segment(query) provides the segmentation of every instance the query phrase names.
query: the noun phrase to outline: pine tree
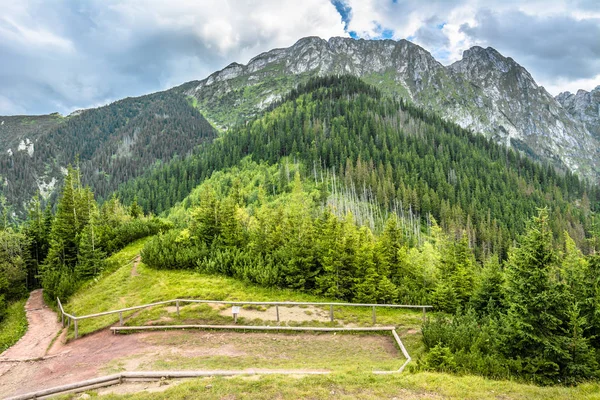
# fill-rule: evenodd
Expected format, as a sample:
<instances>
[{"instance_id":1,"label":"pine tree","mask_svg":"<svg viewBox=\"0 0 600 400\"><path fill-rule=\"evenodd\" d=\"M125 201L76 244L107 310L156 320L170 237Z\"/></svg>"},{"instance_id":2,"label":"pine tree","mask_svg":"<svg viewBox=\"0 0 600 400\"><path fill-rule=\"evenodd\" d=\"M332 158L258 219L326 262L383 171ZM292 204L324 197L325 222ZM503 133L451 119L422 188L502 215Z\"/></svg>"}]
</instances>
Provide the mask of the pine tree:
<instances>
[{"instance_id":1,"label":"pine tree","mask_svg":"<svg viewBox=\"0 0 600 400\"><path fill-rule=\"evenodd\" d=\"M130 207L130 211L129 212L131 217L136 218L138 218L144 215L143 209L138 203L137 196L135 196L133 201Z\"/></svg>"},{"instance_id":2,"label":"pine tree","mask_svg":"<svg viewBox=\"0 0 600 400\"><path fill-rule=\"evenodd\" d=\"M44 212L41 207L41 203L38 194L29 203L28 217L23 229L23 232L29 240L29 255L27 265L27 285L28 289L32 289L38 287L38 281L37 277L39 273L39 268L46 257L48 250L48 235L49 231L47 228L44 216Z\"/></svg>"},{"instance_id":3,"label":"pine tree","mask_svg":"<svg viewBox=\"0 0 600 400\"><path fill-rule=\"evenodd\" d=\"M481 315L493 312L497 312L504 309L505 305L504 292L503 288L504 284L504 275L497 257L492 257L485 263L480 277L476 286L470 303L473 308Z\"/></svg>"},{"instance_id":4,"label":"pine tree","mask_svg":"<svg viewBox=\"0 0 600 400\"><path fill-rule=\"evenodd\" d=\"M535 381L548 383L556 381L560 375L560 362L565 356L565 351L557 340L563 334L561 329L567 303L564 292L551 278L551 274L556 265L558 258L552 242L552 233L549 226L549 218L547 209L542 209L522 239L520 245L510 252L506 268L506 298L508 309L505 321L507 332L505 346L506 357L520 357L525 365L525 374Z\"/></svg>"},{"instance_id":5,"label":"pine tree","mask_svg":"<svg viewBox=\"0 0 600 400\"><path fill-rule=\"evenodd\" d=\"M102 270L104 257L107 255L102 251L98 237L99 214L92 192L87 192L86 194L88 205L87 209L88 211L87 223L80 235L77 264L75 268L75 276L79 279L88 279L94 277Z\"/></svg>"}]
</instances>

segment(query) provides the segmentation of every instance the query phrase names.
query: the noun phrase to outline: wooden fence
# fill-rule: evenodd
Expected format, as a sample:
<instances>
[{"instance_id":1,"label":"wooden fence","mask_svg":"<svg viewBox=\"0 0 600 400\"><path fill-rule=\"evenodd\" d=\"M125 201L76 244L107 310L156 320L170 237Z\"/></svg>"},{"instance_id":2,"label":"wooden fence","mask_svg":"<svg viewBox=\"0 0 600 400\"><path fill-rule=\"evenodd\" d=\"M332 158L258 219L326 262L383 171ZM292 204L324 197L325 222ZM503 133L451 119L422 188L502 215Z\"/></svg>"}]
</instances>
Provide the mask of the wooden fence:
<instances>
[{"instance_id":1,"label":"wooden fence","mask_svg":"<svg viewBox=\"0 0 600 400\"><path fill-rule=\"evenodd\" d=\"M426 310L433 307L429 305L413 305L379 304L346 303L324 302L292 302L288 301L282 302L276 302L268 301L264 302L254 301L239 301L233 300L229 301L211 300L183 299L176 299L157 302L131 307L92 314L80 316L76 316L65 312L63 307L59 298L57 300L61 313L61 319L62 325L70 327L72 320L74 325L74 337L78 339L78 321L85 319L93 318L115 314L119 314L119 320L121 327L123 324L123 313L155 306L160 305L175 304L177 314L179 317L180 305L184 303L222 304L235 306L254 305L276 306L276 318L279 323L279 307L294 306L314 306L325 307L329 306L329 313L330 321L334 322L334 307L372 307L372 323L376 324L376 308L382 307L389 308L399 308L422 309L424 320L426 315Z\"/></svg>"}]
</instances>

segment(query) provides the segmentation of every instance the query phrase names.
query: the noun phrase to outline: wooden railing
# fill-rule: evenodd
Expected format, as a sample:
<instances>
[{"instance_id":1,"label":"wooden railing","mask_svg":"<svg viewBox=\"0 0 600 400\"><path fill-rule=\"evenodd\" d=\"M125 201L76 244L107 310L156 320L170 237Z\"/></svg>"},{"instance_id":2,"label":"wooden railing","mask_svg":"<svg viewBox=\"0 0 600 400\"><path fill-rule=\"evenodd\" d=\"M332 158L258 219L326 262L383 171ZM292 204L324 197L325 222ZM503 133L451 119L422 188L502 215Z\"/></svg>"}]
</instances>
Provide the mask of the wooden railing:
<instances>
[{"instance_id":1,"label":"wooden railing","mask_svg":"<svg viewBox=\"0 0 600 400\"><path fill-rule=\"evenodd\" d=\"M120 309L80 316L76 316L65 312L59 298L57 300L61 313L61 321L64 327L66 322L68 328L73 320L74 328L74 337L78 339L78 321L81 320L115 314L119 314L119 320L121 327L123 324L123 313L126 312L147 308L159 305L175 304L178 317L181 303L225 304L234 306L253 305L267 305L276 307L276 318L278 322L280 321L279 314L279 306L294 306L329 306L329 313L330 321L334 322L334 307L372 307L372 323L376 324L376 308L382 307L389 308L399 308L422 309L423 313L423 318L425 320L426 310L433 307L429 305L409 305L387 304L338 303L332 302L292 302L288 301L282 302L265 301L261 302L257 301L241 301L233 300L229 301L213 300L181 299L168 300Z\"/></svg>"}]
</instances>

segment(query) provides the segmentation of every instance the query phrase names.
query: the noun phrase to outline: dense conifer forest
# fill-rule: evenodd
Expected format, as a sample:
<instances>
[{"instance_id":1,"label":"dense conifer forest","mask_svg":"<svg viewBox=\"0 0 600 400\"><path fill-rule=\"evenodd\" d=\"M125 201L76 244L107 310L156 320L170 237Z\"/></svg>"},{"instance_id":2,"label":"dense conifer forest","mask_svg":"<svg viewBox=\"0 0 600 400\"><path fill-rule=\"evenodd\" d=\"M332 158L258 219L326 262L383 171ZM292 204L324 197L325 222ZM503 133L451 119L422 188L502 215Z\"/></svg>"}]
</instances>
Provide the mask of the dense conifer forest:
<instances>
[{"instance_id":1,"label":"dense conifer forest","mask_svg":"<svg viewBox=\"0 0 600 400\"><path fill-rule=\"evenodd\" d=\"M169 162L173 156L185 158L198 143L215 138L216 132L204 118L190 103L186 97L176 92L169 91L152 94L133 99L129 98L95 109L85 110L78 114L64 118L52 128L36 137L31 146L32 152L12 150L11 154L0 152L0 169L3 181L0 192L13 207L13 211L21 221L25 215L26 201L35 194L39 187L47 187L49 195L52 188L61 186L65 170L61 167L75 163L81 170L82 183L92 186L98 198L107 199L120 184L141 174L158 163ZM54 196L50 201L55 202Z\"/></svg>"},{"instance_id":2,"label":"dense conifer forest","mask_svg":"<svg viewBox=\"0 0 600 400\"><path fill-rule=\"evenodd\" d=\"M29 203L27 221L16 227L11 221L10 207L4 201L0 237L0 312L30 289L42 286L47 300L67 299L76 289L114 268L103 259L137 238L152 236L142 251L143 262L153 268L227 275L262 286L291 288L344 301L433 304L438 314L423 325L423 338L427 352L419 361L419 368L524 380L544 384L570 384L598 378L600 341L598 231L599 189L573 175L556 171L402 101L389 98L355 77L330 77L311 80L268 109L263 114L201 144L188 154L192 142L184 143L181 157L155 166L133 180L122 179L100 184L88 163L68 169L61 192L53 208L36 197ZM123 166L120 177L137 175ZM199 136L208 135L199 124ZM83 150L79 157L90 159Z\"/></svg>"}]
</instances>

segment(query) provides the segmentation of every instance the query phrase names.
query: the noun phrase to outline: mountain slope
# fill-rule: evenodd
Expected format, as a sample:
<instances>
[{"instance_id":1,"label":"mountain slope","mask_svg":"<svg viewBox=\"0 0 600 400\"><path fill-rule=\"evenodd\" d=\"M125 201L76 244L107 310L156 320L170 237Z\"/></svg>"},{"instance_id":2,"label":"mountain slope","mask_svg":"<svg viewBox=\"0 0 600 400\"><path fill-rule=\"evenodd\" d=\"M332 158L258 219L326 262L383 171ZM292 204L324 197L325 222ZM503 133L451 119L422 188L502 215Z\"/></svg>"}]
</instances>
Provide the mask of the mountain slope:
<instances>
[{"instance_id":1,"label":"mountain slope","mask_svg":"<svg viewBox=\"0 0 600 400\"><path fill-rule=\"evenodd\" d=\"M83 183L92 186L97 196L105 197L117 188L119 184L137 176L157 162L167 162L177 155L185 157L193 147L205 140L211 140L217 133L197 110L192 107L186 97L173 90L145 96L125 99L100 108L82 111L65 119L62 123L50 127L42 133L36 132L35 136L29 137L30 132L24 131L15 139L29 144L28 151L17 151L0 153L0 172L3 182L1 192L15 208L16 212L22 211L27 201L39 190L43 197L48 197L61 180L67 165L78 161L82 171Z\"/></svg>"},{"instance_id":2,"label":"mountain slope","mask_svg":"<svg viewBox=\"0 0 600 400\"><path fill-rule=\"evenodd\" d=\"M588 214L595 209L600 195L596 187L590 187L569 172L562 177L551 168L545 168L516 153L423 110L385 96L380 91L356 78L344 77L311 79L261 116L231 129L214 141L203 146L191 158L174 161L120 187L119 196L127 204L136 196L145 209L160 213L167 210L214 172L236 165L249 154L254 160L275 164L288 156L306 165L306 176L335 173L351 192L378 205L385 210L400 210L407 214L421 215L424 221L429 213L445 228L460 235L463 230L470 232L473 243L484 248L504 251L539 207L548 206L560 214L555 233L561 235L566 231L580 243L584 243L591 221ZM269 192L282 184L276 179L270 177Z\"/></svg>"},{"instance_id":3,"label":"mountain slope","mask_svg":"<svg viewBox=\"0 0 600 400\"><path fill-rule=\"evenodd\" d=\"M290 48L273 50L254 57L246 66L235 63L199 82L191 82L182 86L184 92L197 98L200 110L218 125L227 128L254 115L293 87L311 77L335 74L349 74L358 76L375 85L385 93L401 96L462 126L524 151L530 155L591 178L597 177L600 170L597 151L599 142L578 119L566 112L546 90L537 85L529 73L512 59L504 57L494 50L475 47L465 52L463 59L448 67L443 66L422 48L406 40L394 41L390 40L372 41L335 37L327 41L316 37L303 38Z\"/></svg>"},{"instance_id":4,"label":"mountain slope","mask_svg":"<svg viewBox=\"0 0 600 400\"><path fill-rule=\"evenodd\" d=\"M30 151L31 143L35 142L39 136L66 120L60 114L55 113L50 115L28 116L23 115L11 116L0 116L0 153L8 152L10 154L19 151Z\"/></svg>"},{"instance_id":5,"label":"mountain slope","mask_svg":"<svg viewBox=\"0 0 600 400\"><path fill-rule=\"evenodd\" d=\"M568 92L564 92L558 95L556 99L574 118L583 122L596 139L600 139L600 86L598 86L590 92L584 90L580 90L575 94Z\"/></svg>"},{"instance_id":6,"label":"mountain slope","mask_svg":"<svg viewBox=\"0 0 600 400\"><path fill-rule=\"evenodd\" d=\"M138 176L157 162L167 162L177 155L183 157L197 144L215 137L216 133L209 123L225 130L250 119L284 96L292 89L316 76L351 74L380 89L383 94L403 98L465 128L482 133L497 142L512 146L531 157L594 180L600 175L600 118L597 113L599 91L574 95L564 94L554 99L542 88L538 86L528 72L514 61L489 48L475 47L465 52L463 59L449 66L443 66L422 48L408 41L376 41L333 38L327 40L308 36L287 49L275 49L254 57L247 65L233 64L201 81L189 82L164 92L119 101L105 107L81 111L63 119L57 115L33 117L0 117L0 189L18 213L37 190L45 197L51 196L61 179L65 167L78 156L85 181L101 197L107 196L122 183Z\"/></svg>"}]
</instances>

